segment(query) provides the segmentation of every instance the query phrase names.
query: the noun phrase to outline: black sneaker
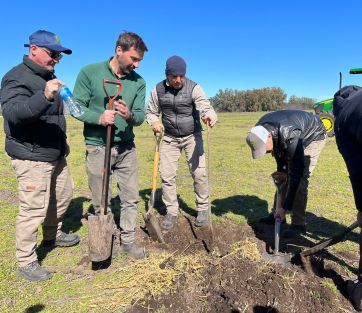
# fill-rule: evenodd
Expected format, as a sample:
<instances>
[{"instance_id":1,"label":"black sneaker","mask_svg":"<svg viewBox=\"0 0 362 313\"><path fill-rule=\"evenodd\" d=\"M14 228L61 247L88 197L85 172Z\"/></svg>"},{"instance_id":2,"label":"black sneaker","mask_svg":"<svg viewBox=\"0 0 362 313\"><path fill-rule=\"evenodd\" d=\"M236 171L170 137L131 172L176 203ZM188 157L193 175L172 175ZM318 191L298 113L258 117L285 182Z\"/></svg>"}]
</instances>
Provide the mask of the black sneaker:
<instances>
[{"instance_id":1,"label":"black sneaker","mask_svg":"<svg viewBox=\"0 0 362 313\"><path fill-rule=\"evenodd\" d=\"M208 225L209 221L209 217L208 210L202 210L204 211L199 211L196 219L195 226L200 227L202 227Z\"/></svg>"},{"instance_id":2,"label":"black sneaker","mask_svg":"<svg viewBox=\"0 0 362 313\"><path fill-rule=\"evenodd\" d=\"M177 216L172 215L168 213L167 213L162 222L161 225L160 225L163 230L170 230L176 222L177 220Z\"/></svg>"},{"instance_id":3,"label":"black sneaker","mask_svg":"<svg viewBox=\"0 0 362 313\"><path fill-rule=\"evenodd\" d=\"M35 261L23 267L19 267L16 272L17 272L17 274L25 278L30 281L42 281L50 279L52 275L49 271L43 268L39 265L38 261Z\"/></svg>"},{"instance_id":4,"label":"black sneaker","mask_svg":"<svg viewBox=\"0 0 362 313\"><path fill-rule=\"evenodd\" d=\"M273 213L271 213L265 217L262 218L257 222L262 223L269 225L274 225L275 223L275 218ZM285 224L286 222L285 218L284 220L281 221L281 224Z\"/></svg>"},{"instance_id":5,"label":"black sneaker","mask_svg":"<svg viewBox=\"0 0 362 313\"><path fill-rule=\"evenodd\" d=\"M53 240L44 240L43 242L44 246L48 247L52 246L57 247L68 247L73 246L79 243L80 241L80 239L78 235L73 233L69 234L62 232L61 235L60 235Z\"/></svg>"},{"instance_id":6,"label":"black sneaker","mask_svg":"<svg viewBox=\"0 0 362 313\"><path fill-rule=\"evenodd\" d=\"M302 225L297 225L291 224L288 228L288 229L284 231L282 236L285 238L293 238L301 235L306 233L306 226Z\"/></svg>"},{"instance_id":7,"label":"black sneaker","mask_svg":"<svg viewBox=\"0 0 362 313\"><path fill-rule=\"evenodd\" d=\"M143 259L147 257L147 254L144 248L142 248L138 247L135 243L126 244L124 242L121 246L122 251L128 256L135 259Z\"/></svg>"},{"instance_id":8,"label":"black sneaker","mask_svg":"<svg viewBox=\"0 0 362 313\"><path fill-rule=\"evenodd\" d=\"M362 312L362 284L354 282L355 281L348 280L347 283L347 294L349 299L353 305L356 311L361 312Z\"/></svg>"}]
</instances>

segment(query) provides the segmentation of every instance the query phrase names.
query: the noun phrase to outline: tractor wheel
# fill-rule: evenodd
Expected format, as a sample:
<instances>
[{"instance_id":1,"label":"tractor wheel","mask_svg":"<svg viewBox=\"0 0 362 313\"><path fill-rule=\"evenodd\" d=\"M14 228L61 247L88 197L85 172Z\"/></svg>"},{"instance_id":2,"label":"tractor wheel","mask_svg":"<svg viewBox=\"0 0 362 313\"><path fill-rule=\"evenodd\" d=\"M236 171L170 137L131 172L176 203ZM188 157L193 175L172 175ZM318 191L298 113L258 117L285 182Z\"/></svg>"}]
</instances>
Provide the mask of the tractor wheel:
<instances>
[{"instance_id":1,"label":"tractor wheel","mask_svg":"<svg viewBox=\"0 0 362 313\"><path fill-rule=\"evenodd\" d=\"M329 137L333 137L335 133L334 132L334 123L335 119L333 115L331 113L325 112L321 112L319 115L319 117L323 124L326 130L328 138Z\"/></svg>"}]
</instances>

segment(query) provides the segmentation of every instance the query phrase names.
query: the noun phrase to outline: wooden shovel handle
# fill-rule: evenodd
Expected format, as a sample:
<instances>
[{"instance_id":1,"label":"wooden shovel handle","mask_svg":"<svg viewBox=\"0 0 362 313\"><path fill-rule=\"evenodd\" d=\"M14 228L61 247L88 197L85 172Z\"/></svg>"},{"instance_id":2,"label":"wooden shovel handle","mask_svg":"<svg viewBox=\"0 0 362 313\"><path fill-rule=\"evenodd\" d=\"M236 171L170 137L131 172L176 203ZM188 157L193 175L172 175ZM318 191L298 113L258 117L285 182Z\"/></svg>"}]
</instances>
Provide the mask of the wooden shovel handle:
<instances>
[{"instance_id":1,"label":"wooden shovel handle","mask_svg":"<svg viewBox=\"0 0 362 313\"><path fill-rule=\"evenodd\" d=\"M155 133L156 144L154 153L153 164L152 183L152 190L153 192L156 191L157 179L158 172L159 158L159 150L161 141L163 136L163 132L159 132L161 133Z\"/></svg>"},{"instance_id":2,"label":"wooden shovel handle","mask_svg":"<svg viewBox=\"0 0 362 313\"><path fill-rule=\"evenodd\" d=\"M156 190L157 180L158 170L159 156L159 152L157 151L155 151L154 154L153 168L152 179L152 191L154 191Z\"/></svg>"}]
</instances>

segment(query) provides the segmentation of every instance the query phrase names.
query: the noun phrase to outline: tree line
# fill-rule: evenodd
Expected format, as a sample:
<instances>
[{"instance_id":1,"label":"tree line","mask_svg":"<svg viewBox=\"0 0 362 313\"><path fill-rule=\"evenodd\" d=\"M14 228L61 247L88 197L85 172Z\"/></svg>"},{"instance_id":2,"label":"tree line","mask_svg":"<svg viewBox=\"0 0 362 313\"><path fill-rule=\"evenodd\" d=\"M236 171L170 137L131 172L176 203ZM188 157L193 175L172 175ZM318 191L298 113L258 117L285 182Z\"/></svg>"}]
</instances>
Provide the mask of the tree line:
<instances>
[{"instance_id":1,"label":"tree line","mask_svg":"<svg viewBox=\"0 0 362 313\"><path fill-rule=\"evenodd\" d=\"M231 89L219 90L215 96L210 98L210 102L217 111L222 112L247 112L270 111L274 111L287 108L294 109L312 109L316 100L308 97L297 97L293 95L286 102L287 95L280 87L268 87L266 88L247 90L233 90Z\"/></svg>"}]
</instances>

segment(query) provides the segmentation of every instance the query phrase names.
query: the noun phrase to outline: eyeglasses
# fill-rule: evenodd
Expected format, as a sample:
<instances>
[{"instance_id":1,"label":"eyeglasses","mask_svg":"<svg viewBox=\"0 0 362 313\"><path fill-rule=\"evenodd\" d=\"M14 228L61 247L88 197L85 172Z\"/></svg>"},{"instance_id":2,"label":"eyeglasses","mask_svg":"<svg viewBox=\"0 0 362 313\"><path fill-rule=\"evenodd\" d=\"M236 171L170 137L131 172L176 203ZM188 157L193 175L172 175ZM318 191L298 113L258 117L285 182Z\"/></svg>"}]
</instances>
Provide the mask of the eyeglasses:
<instances>
[{"instance_id":1,"label":"eyeglasses","mask_svg":"<svg viewBox=\"0 0 362 313\"><path fill-rule=\"evenodd\" d=\"M43 47L38 47L48 54L49 57L55 60L59 60L58 61L64 56L61 53L61 52L50 50L47 49Z\"/></svg>"}]
</instances>

